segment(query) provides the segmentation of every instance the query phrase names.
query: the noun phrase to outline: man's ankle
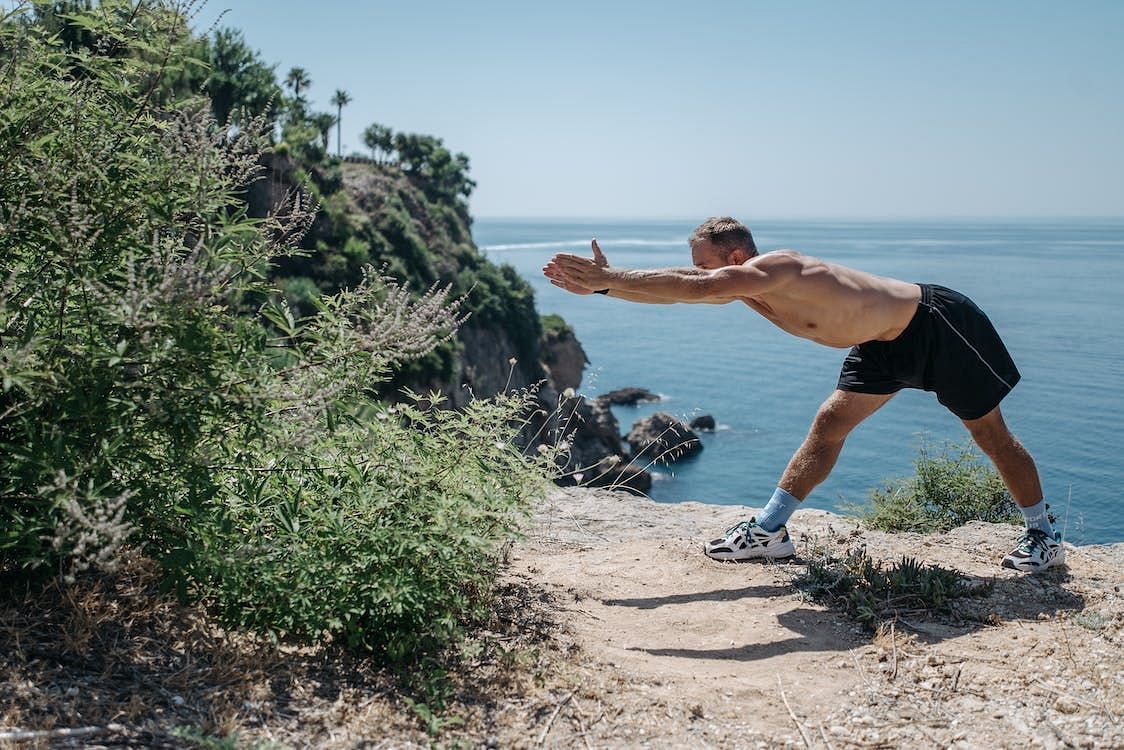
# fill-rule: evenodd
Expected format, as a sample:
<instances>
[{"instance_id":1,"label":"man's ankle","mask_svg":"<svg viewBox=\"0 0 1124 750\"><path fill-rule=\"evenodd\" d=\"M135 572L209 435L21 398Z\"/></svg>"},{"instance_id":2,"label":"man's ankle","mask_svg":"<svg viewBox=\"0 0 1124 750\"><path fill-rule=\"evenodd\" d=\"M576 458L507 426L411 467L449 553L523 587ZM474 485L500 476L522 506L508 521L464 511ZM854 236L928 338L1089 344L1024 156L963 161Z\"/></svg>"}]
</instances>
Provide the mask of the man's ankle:
<instances>
[{"instance_id":1,"label":"man's ankle","mask_svg":"<svg viewBox=\"0 0 1124 750\"><path fill-rule=\"evenodd\" d=\"M785 525L792 514L802 501L778 486L775 490L771 498L756 520L761 527L770 532L775 532Z\"/></svg>"},{"instance_id":2,"label":"man's ankle","mask_svg":"<svg viewBox=\"0 0 1124 750\"><path fill-rule=\"evenodd\" d=\"M1034 505L1026 507L1018 506L1024 518L1024 520L1027 530L1039 530L1053 539L1054 531L1049 516L1044 498Z\"/></svg>"}]
</instances>

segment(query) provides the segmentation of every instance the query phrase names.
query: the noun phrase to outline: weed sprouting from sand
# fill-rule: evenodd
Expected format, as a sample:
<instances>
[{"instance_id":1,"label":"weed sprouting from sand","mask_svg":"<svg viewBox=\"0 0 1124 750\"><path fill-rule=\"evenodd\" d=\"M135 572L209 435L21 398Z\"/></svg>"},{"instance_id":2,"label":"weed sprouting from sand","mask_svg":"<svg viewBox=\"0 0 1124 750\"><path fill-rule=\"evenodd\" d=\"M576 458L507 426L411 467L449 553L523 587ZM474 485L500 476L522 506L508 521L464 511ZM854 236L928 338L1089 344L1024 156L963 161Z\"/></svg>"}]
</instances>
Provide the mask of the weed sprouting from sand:
<instances>
[{"instance_id":1,"label":"weed sprouting from sand","mask_svg":"<svg viewBox=\"0 0 1124 750\"><path fill-rule=\"evenodd\" d=\"M890 564L872 558L864 547L857 547L840 556L821 546L813 546L809 552L807 569L795 577L793 583L798 589L811 598L842 610L849 616L874 630L880 622L904 617L947 612L951 601L959 597L985 594L990 587L969 586L967 578L955 571L935 565L921 563L917 559L903 556L900 561Z\"/></svg>"}]
</instances>

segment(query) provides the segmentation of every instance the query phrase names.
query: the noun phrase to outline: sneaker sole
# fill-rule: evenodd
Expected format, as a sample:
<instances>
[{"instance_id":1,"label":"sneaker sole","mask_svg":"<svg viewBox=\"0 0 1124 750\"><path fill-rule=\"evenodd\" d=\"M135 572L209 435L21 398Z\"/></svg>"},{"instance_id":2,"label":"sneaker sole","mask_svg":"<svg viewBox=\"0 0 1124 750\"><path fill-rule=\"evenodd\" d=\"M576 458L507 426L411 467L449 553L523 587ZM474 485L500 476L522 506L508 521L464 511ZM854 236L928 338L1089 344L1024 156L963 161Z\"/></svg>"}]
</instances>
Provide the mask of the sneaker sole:
<instances>
[{"instance_id":1,"label":"sneaker sole","mask_svg":"<svg viewBox=\"0 0 1124 750\"><path fill-rule=\"evenodd\" d=\"M1014 570L1021 572L1034 574L1042 572L1050 568L1065 564L1065 555L1064 550L1059 550L1059 553L1045 564L1041 566L1036 566L1030 565L1020 566L1016 564L1009 558L1004 558L1001 563L1002 567Z\"/></svg>"},{"instance_id":2,"label":"sneaker sole","mask_svg":"<svg viewBox=\"0 0 1124 750\"><path fill-rule=\"evenodd\" d=\"M771 548L753 548L728 552L711 552L704 547L704 555L713 560L724 562L737 562L755 559L776 559L790 557L795 555L795 545L790 541L775 545Z\"/></svg>"}]
</instances>

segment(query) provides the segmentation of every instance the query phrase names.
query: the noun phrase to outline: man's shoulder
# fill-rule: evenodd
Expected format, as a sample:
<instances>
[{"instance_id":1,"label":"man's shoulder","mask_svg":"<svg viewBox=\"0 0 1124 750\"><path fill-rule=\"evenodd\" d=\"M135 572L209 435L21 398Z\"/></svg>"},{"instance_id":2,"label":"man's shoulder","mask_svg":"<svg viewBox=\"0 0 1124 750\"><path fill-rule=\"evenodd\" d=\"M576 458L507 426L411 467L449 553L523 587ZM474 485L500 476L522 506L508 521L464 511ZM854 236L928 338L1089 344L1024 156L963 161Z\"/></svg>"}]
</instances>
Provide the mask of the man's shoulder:
<instances>
[{"instance_id":1,"label":"man's shoulder","mask_svg":"<svg viewBox=\"0 0 1124 750\"><path fill-rule=\"evenodd\" d=\"M796 267L803 267L811 263L822 263L823 261L795 250L789 249L778 249L757 255L747 261L744 265L750 265L765 270L778 270Z\"/></svg>"},{"instance_id":2,"label":"man's shoulder","mask_svg":"<svg viewBox=\"0 0 1124 750\"><path fill-rule=\"evenodd\" d=\"M796 260L811 257L795 249L787 248L778 248L764 253L760 253L751 258L750 261L759 260L784 260L782 259Z\"/></svg>"}]
</instances>

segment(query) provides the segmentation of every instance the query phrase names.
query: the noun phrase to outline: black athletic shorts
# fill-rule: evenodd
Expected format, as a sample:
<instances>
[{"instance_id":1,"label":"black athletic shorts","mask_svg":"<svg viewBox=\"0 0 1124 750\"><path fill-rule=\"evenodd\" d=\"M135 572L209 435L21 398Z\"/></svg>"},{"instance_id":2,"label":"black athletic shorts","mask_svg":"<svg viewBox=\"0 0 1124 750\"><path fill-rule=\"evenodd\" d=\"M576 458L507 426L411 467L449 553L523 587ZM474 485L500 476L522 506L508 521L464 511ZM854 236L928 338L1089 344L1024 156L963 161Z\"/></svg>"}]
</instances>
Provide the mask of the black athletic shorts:
<instances>
[{"instance_id":1,"label":"black athletic shorts","mask_svg":"<svg viewBox=\"0 0 1124 750\"><path fill-rule=\"evenodd\" d=\"M966 296L945 287L921 284L921 299L912 320L904 331L892 341L869 341L853 347L844 360L837 387L844 391L875 394L891 394L906 387L935 392L939 401L962 420L978 419L993 410L1020 379L1020 374L1002 341L987 316Z\"/></svg>"}]
</instances>

